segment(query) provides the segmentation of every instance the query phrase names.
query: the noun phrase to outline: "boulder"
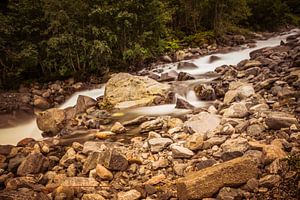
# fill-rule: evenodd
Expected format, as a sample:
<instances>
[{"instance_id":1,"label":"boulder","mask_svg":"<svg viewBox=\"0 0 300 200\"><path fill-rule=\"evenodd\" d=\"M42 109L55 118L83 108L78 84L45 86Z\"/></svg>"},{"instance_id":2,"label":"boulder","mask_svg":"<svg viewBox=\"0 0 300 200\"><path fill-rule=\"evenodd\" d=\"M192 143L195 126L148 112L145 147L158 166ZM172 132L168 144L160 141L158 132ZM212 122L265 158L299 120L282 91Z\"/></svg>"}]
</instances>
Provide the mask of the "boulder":
<instances>
[{"instance_id":1,"label":"boulder","mask_svg":"<svg viewBox=\"0 0 300 200\"><path fill-rule=\"evenodd\" d=\"M194 89L196 96L201 100L215 100L216 98L215 90L211 86L203 84L202 84L195 86Z\"/></svg>"},{"instance_id":2,"label":"boulder","mask_svg":"<svg viewBox=\"0 0 300 200\"><path fill-rule=\"evenodd\" d=\"M39 129L47 133L57 134L64 126L63 124L66 116L65 115L65 111L60 109L54 108L37 114L37 125Z\"/></svg>"},{"instance_id":3,"label":"boulder","mask_svg":"<svg viewBox=\"0 0 300 200\"><path fill-rule=\"evenodd\" d=\"M34 101L33 103L36 108L43 109L47 109L51 107L51 104L47 101L48 100L40 96L36 95L34 95Z\"/></svg>"},{"instance_id":4,"label":"boulder","mask_svg":"<svg viewBox=\"0 0 300 200\"><path fill-rule=\"evenodd\" d=\"M91 107L96 105L97 103L97 101L92 98L87 96L79 95L77 99L77 104L76 102L75 110L76 114L84 113L87 109Z\"/></svg>"},{"instance_id":5,"label":"boulder","mask_svg":"<svg viewBox=\"0 0 300 200\"><path fill-rule=\"evenodd\" d=\"M220 119L217 115L208 113L209 112L202 112L198 114L193 116L188 120L184 123L184 126L189 132L194 133L194 132L199 133L204 133L202 134L212 131L214 131L220 123Z\"/></svg>"},{"instance_id":6,"label":"boulder","mask_svg":"<svg viewBox=\"0 0 300 200\"><path fill-rule=\"evenodd\" d=\"M230 90L225 93L224 100L224 104L228 104L236 100L237 99L242 100L247 98L255 94L255 91L252 85L252 84L238 82L234 82L232 83L231 83L229 88Z\"/></svg>"},{"instance_id":7,"label":"boulder","mask_svg":"<svg viewBox=\"0 0 300 200\"><path fill-rule=\"evenodd\" d=\"M195 77L188 73L184 72L181 72L178 74L177 81L179 81L194 80L195 78Z\"/></svg>"},{"instance_id":8,"label":"boulder","mask_svg":"<svg viewBox=\"0 0 300 200\"><path fill-rule=\"evenodd\" d=\"M40 173L44 171L48 168L49 164L49 162L47 158L40 153L32 153L34 154L29 154L22 162L18 168L17 173L20 176L25 176L29 174L36 174Z\"/></svg>"},{"instance_id":9,"label":"boulder","mask_svg":"<svg viewBox=\"0 0 300 200\"><path fill-rule=\"evenodd\" d=\"M147 77L134 76L127 73L120 73L113 76L107 83L105 88L104 101L106 104L115 106L116 107L133 107L149 105L156 103L159 101L162 102L167 101L169 92L171 87L169 85L160 83L154 80Z\"/></svg>"},{"instance_id":10,"label":"boulder","mask_svg":"<svg viewBox=\"0 0 300 200\"><path fill-rule=\"evenodd\" d=\"M209 63L212 63L216 61L221 59L221 57L213 55L209 57Z\"/></svg>"},{"instance_id":11,"label":"boulder","mask_svg":"<svg viewBox=\"0 0 300 200\"><path fill-rule=\"evenodd\" d=\"M176 104L175 108L182 109L191 109L196 108L192 105L187 101L182 98L179 98L179 96L176 100Z\"/></svg>"},{"instance_id":12,"label":"boulder","mask_svg":"<svg viewBox=\"0 0 300 200\"><path fill-rule=\"evenodd\" d=\"M271 129L275 129L275 130L283 128L287 128L294 124L298 126L299 126L299 124L297 120L293 115L281 112L271 112L267 117L265 120L266 125Z\"/></svg>"},{"instance_id":13,"label":"boulder","mask_svg":"<svg viewBox=\"0 0 300 200\"><path fill-rule=\"evenodd\" d=\"M111 132L119 134L124 133L126 132L126 128L119 122L116 122L111 128Z\"/></svg>"},{"instance_id":14,"label":"boulder","mask_svg":"<svg viewBox=\"0 0 300 200\"><path fill-rule=\"evenodd\" d=\"M199 199L211 197L216 193L222 188L226 186L238 186L245 183L252 178L256 178L258 174L258 165L251 156L246 156L238 158L210 167L204 169L199 171L190 173L189 175L183 178L178 179L176 184L177 190L178 199L182 200L186 200Z\"/></svg>"}]
</instances>

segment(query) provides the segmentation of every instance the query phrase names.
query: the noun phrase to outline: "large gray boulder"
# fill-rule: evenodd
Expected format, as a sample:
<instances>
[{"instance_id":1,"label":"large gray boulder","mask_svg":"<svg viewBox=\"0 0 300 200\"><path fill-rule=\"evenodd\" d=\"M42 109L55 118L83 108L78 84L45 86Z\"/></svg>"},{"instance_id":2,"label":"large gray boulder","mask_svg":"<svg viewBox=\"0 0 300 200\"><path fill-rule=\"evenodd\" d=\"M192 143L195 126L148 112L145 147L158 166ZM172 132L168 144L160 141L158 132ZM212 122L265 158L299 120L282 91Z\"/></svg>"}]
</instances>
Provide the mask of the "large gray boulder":
<instances>
[{"instance_id":1,"label":"large gray boulder","mask_svg":"<svg viewBox=\"0 0 300 200\"><path fill-rule=\"evenodd\" d=\"M113 76L107 83L105 89L104 100L105 104L111 105L118 108L133 107L143 106L155 104L164 103L168 98L169 93L171 88L169 85L160 83L150 78L146 77L138 76L134 76L127 73L120 73Z\"/></svg>"}]
</instances>

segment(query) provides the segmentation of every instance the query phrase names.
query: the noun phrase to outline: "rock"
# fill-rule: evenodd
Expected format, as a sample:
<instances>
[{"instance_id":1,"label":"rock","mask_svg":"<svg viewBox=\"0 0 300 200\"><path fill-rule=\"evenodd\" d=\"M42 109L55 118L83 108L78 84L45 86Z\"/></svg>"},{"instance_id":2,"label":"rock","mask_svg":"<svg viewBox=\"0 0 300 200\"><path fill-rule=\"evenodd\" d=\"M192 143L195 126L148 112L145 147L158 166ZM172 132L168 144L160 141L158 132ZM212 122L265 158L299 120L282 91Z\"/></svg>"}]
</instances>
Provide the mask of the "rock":
<instances>
[{"instance_id":1,"label":"rock","mask_svg":"<svg viewBox=\"0 0 300 200\"><path fill-rule=\"evenodd\" d=\"M178 70L183 69L185 70L190 69L196 69L199 67L193 63L185 62L180 62L179 64L178 62L177 68Z\"/></svg>"},{"instance_id":2,"label":"rock","mask_svg":"<svg viewBox=\"0 0 300 200\"><path fill-rule=\"evenodd\" d=\"M204 141L204 136L203 134L195 133L194 134L190 136L187 140L185 146L186 144L186 147L192 150L200 150L202 148Z\"/></svg>"},{"instance_id":3,"label":"rock","mask_svg":"<svg viewBox=\"0 0 300 200\"><path fill-rule=\"evenodd\" d=\"M167 138L152 138L154 139L150 139L148 142L150 146L151 152L155 153L158 152L162 151L164 149L168 146L174 142L171 139Z\"/></svg>"},{"instance_id":4,"label":"rock","mask_svg":"<svg viewBox=\"0 0 300 200\"><path fill-rule=\"evenodd\" d=\"M0 199L7 200L50 200L50 199L45 193L41 192L37 192L29 190L21 191L23 190L12 190L6 191L8 190L3 190L1 191L0 192Z\"/></svg>"},{"instance_id":5,"label":"rock","mask_svg":"<svg viewBox=\"0 0 300 200\"><path fill-rule=\"evenodd\" d=\"M162 73L159 79L160 82L164 82L175 81L177 77L177 75L175 76L172 74L168 72L164 73Z\"/></svg>"},{"instance_id":6,"label":"rock","mask_svg":"<svg viewBox=\"0 0 300 200\"><path fill-rule=\"evenodd\" d=\"M259 185L262 187L268 188L272 188L279 184L279 183L281 179L282 178L278 175L267 175L263 177L264 178L259 179Z\"/></svg>"},{"instance_id":7,"label":"rock","mask_svg":"<svg viewBox=\"0 0 300 200\"><path fill-rule=\"evenodd\" d=\"M134 190L130 190L126 192L119 192L117 195L117 200L136 200L140 199L141 195L141 193L136 190L132 189Z\"/></svg>"},{"instance_id":8,"label":"rock","mask_svg":"<svg viewBox=\"0 0 300 200\"><path fill-rule=\"evenodd\" d=\"M164 55L162 58L163 61L166 62L171 63L172 61L171 57L167 55Z\"/></svg>"},{"instance_id":9,"label":"rock","mask_svg":"<svg viewBox=\"0 0 300 200\"><path fill-rule=\"evenodd\" d=\"M184 60L184 59L186 55L184 51L180 50L175 53L175 57L176 61L180 61Z\"/></svg>"},{"instance_id":10,"label":"rock","mask_svg":"<svg viewBox=\"0 0 300 200\"><path fill-rule=\"evenodd\" d=\"M239 157L243 156L243 152L239 151L228 151L230 152L226 152L222 153L221 158L223 161L228 161L233 159Z\"/></svg>"},{"instance_id":11,"label":"rock","mask_svg":"<svg viewBox=\"0 0 300 200\"><path fill-rule=\"evenodd\" d=\"M243 194L240 189L236 189L228 187L225 187L221 189L218 194L217 198L220 200L238 200L243 198Z\"/></svg>"},{"instance_id":12,"label":"rock","mask_svg":"<svg viewBox=\"0 0 300 200\"><path fill-rule=\"evenodd\" d=\"M127 169L128 165L128 161L125 156L118 152L117 149L113 148L108 148L103 152L99 161L99 163L103 165L106 168L110 170L119 171L124 171Z\"/></svg>"},{"instance_id":13,"label":"rock","mask_svg":"<svg viewBox=\"0 0 300 200\"><path fill-rule=\"evenodd\" d=\"M67 167L75 161L76 157L76 153L74 149L73 148L69 148L71 149L68 149L66 153L64 155L60 160L60 162L59 160L60 165Z\"/></svg>"},{"instance_id":14,"label":"rock","mask_svg":"<svg viewBox=\"0 0 300 200\"><path fill-rule=\"evenodd\" d=\"M297 119L292 115L286 113L280 112L271 112L267 117L265 120L265 122L270 129L275 129L275 130L283 128L287 128L294 124L298 126L299 125Z\"/></svg>"},{"instance_id":15,"label":"rock","mask_svg":"<svg viewBox=\"0 0 300 200\"><path fill-rule=\"evenodd\" d=\"M48 100L40 96L34 95L34 101L33 103L36 108L43 109L47 109L51 107L51 104L47 101Z\"/></svg>"},{"instance_id":16,"label":"rock","mask_svg":"<svg viewBox=\"0 0 300 200\"><path fill-rule=\"evenodd\" d=\"M113 178L113 174L107 169L103 166L99 164L98 164L96 168L96 172L99 177L103 180L112 180Z\"/></svg>"},{"instance_id":17,"label":"rock","mask_svg":"<svg viewBox=\"0 0 300 200\"><path fill-rule=\"evenodd\" d=\"M166 178L167 177L163 174L159 174L159 175L154 176L147 181L142 184L145 185L154 185L159 184L159 183L164 181Z\"/></svg>"},{"instance_id":18,"label":"rock","mask_svg":"<svg viewBox=\"0 0 300 200\"><path fill-rule=\"evenodd\" d=\"M127 131L125 127L119 122L117 122L111 127L111 131L114 133L115 133L119 134L124 133Z\"/></svg>"},{"instance_id":19,"label":"rock","mask_svg":"<svg viewBox=\"0 0 300 200\"><path fill-rule=\"evenodd\" d=\"M257 164L252 158L253 157L242 157L231 160L196 172L191 173L187 176L183 178L178 179L176 184L177 190L178 199L182 200L195 199L201 199L206 197L210 197L216 193L222 188L226 186L235 186L240 185L247 182L249 179L254 178L258 175L258 171Z\"/></svg>"},{"instance_id":20,"label":"rock","mask_svg":"<svg viewBox=\"0 0 300 200\"><path fill-rule=\"evenodd\" d=\"M178 97L176 100L176 104L175 108L182 109L191 109L196 108L187 101L183 99Z\"/></svg>"},{"instance_id":21,"label":"rock","mask_svg":"<svg viewBox=\"0 0 300 200\"><path fill-rule=\"evenodd\" d=\"M29 155L22 161L22 162L18 168L17 173L20 176L24 176L30 174L36 174L40 173L44 171L48 168L49 162L47 158L45 157L40 153L33 153Z\"/></svg>"},{"instance_id":22,"label":"rock","mask_svg":"<svg viewBox=\"0 0 300 200\"><path fill-rule=\"evenodd\" d=\"M123 122L124 127L125 126L138 125L143 123L144 122L151 120L151 118L146 116L140 116L136 118L135 119Z\"/></svg>"},{"instance_id":23,"label":"rock","mask_svg":"<svg viewBox=\"0 0 300 200\"><path fill-rule=\"evenodd\" d=\"M215 145L219 145L225 142L227 137L225 136L218 136L220 137L215 136L208 139L209 140L204 141L203 146L202 148L204 149L208 149L214 146Z\"/></svg>"},{"instance_id":24,"label":"rock","mask_svg":"<svg viewBox=\"0 0 300 200\"><path fill-rule=\"evenodd\" d=\"M38 112L37 119L37 125L39 129L47 133L57 134L64 126L63 123L65 119L65 114L64 110L63 110L55 108L39 113Z\"/></svg>"},{"instance_id":25,"label":"rock","mask_svg":"<svg viewBox=\"0 0 300 200\"><path fill-rule=\"evenodd\" d=\"M83 165L82 172L84 174L90 173L89 172L89 171L95 168L96 168L96 167L99 162L101 154L98 152L91 152L88 156Z\"/></svg>"},{"instance_id":26,"label":"rock","mask_svg":"<svg viewBox=\"0 0 300 200\"><path fill-rule=\"evenodd\" d=\"M244 102L240 102L238 103L234 103L228 108L224 110L224 114L223 115L224 117L233 118L243 118L247 116L248 114L248 110Z\"/></svg>"},{"instance_id":27,"label":"rock","mask_svg":"<svg viewBox=\"0 0 300 200\"><path fill-rule=\"evenodd\" d=\"M235 139L229 139L224 142L221 146L221 148L222 148L224 152L235 152L233 151L246 152L248 150L249 146L247 139L246 139L239 137Z\"/></svg>"},{"instance_id":28,"label":"rock","mask_svg":"<svg viewBox=\"0 0 300 200\"><path fill-rule=\"evenodd\" d=\"M163 119L159 117L160 118L154 119L156 120L147 121L141 124L140 127L140 131L141 133L145 132L154 131L160 129L164 126L164 121Z\"/></svg>"},{"instance_id":29,"label":"rock","mask_svg":"<svg viewBox=\"0 0 300 200\"><path fill-rule=\"evenodd\" d=\"M185 163L174 163L173 166L173 170L177 175L182 176L184 175L184 172L185 170L189 165Z\"/></svg>"},{"instance_id":30,"label":"rock","mask_svg":"<svg viewBox=\"0 0 300 200\"><path fill-rule=\"evenodd\" d=\"M235 129L232 125L228 123L229 124L224 124L223 128L221 130L221 134L226 135L231 135L235 133Z\"/></svg>"},{"instance_id":31,"label":"rock","mask_svg":"<svg viewBox=\"0 0 300 200\"><path fill-rule=\"evenodd\" d=\"M158 160L158 161L153 162L152 166L154 170L161 168L165 168L168 167L169 163L168 160L162 157L161 156Z\"/></svg>"},{"instance_id":32,"label":"rock","mask_svg":"<svg viewBox=\"0 0 300 200\"><path fill-rule=\"evenodd\" d=\"M257 179L256 178L252 178L248 180L246 184L248 190L253 191L257 189L258 189L259 183Z\"/></svg>"},{"instance_id":33,"label":"rock","mask_svg":"<svg viewBox=\"0 0 300 200\"><path fill-rule=\"evenodd\" d=\"M97 105L97 101L92 98L87 96L79 95L77 99L77 102L75 108L75 113L77 114L84 113L87 109L96 105Z\"/></svg>"},{"instance_id":34,"label":"rock","mask_svg":"<svg viewBox=\"0 0 300 200\"><path fill-rule=\"evenodd\" d=\"M15 147L12 145L0 145L0 153L1 155L5 155L5 156L10 154L11 150Z\"/></svg>"},{"instance_id":35,"label":"rock","mask_svg":"<svg viewBox=\"0 0 300 200\"><path fill-rule=\"evenodd\" d=\"M259 67L263 64L259 61L255 60L249 60L243 65L242 69L244 70L255 67Z\"/></svg>"},{"instance_id":36,"label":"rock","mask_svg":"<svg viewBox=\"0 0 300 200\"><path fill-rule=\"evenodd\" d=\"M273 145L267 145L263 146L263 152L262 159L265 164L269 164L275 160L277 159L281 159L286 157L287 155L282 149L281 147Z\"/></svg>"},{"instance_id":37,"label":"rock","mask_svg":"<svg viewBox=\"0 0 300 200\"><path fill-rule=\"evenodd\" d=\"M195 165L198 170L201 170L212 166L217 163L216 160L212 159L208 159L206 160L202 160L196 163L196 165Z\"/></svg>"},{"instance_id":38,"label":"rock","mask_svg":"<svg viewBox=\"0 0 300 200\"><path fill-rule=\"evenodd\" d=\"M194 76L188 73L184 72L180 72L177 77L177 81L182 81L193 80L196 78Z\"/></svg>"},{"instance_id":39,"label":"rock","mask_svg":"<svg viewBox=\"0 0 300 200\"><path fill-rule=\"evenodd\" d=\"M81 199L82 200L104 200L106 199L99 194L84 194Z\"/></svg>"},{"instance_id":40,"label":"rock","mask_svg":"<svg viewBox=\"0 0 300 200\"><path fill-rule=\"evenodd\" d=\"M250 136L259 136L263 133L264 129L264 127L262 125L258 124L254 124L247 127L247 134Z\"/></svg>"},{"instance_id":41,"label":"rock","mask_svg":"<svg viewBox=\"0 0 300 200\"><path fill-rule=\"evenodd\" d=\"M36 178L27 176L29 177L19 177L8 179L5 184L6 186L6 188L4 189L11 190L15 190L22 187L24 188L35 189L39 189L37 188L42 186L41 185L37 185L38 181Z\"/></svg>"},{"instance_id":42,"label":"rock","mask_svg":"<svg viewBox=\"0 0 300 200\"><path fill-rule=\"evenodd\" d=\"M209 63L212 63L216 61L221 59L221 57L213 55L209 57Z\"/></svg>"},{"instance_id":43,"label":"rock","mask_svg":"<svg viewBox=\"0 0 300 200\"><path fill-rule=\"evenodd\" d=\"M107 83L105 89L104 102L109 105L112 105L116 107L125 107L122 103L126 102L126 105L133 106L141 106L150 105L154 103L158 98L165 102L168 98L168 95L170 91L170 86L165 84L159 83L156 81L147 77L143 77L135 76L125 73L120 73L113 76Z\"/></svg>"},{"instance_id":44,"label":"rock","mask_svg":"<svg viewBox=\"0 0 300 200\"><path fill-rule=\"evenodd\" d=\"M62 182L61 186L64 187L78 189L83 189L94 188L98 186L99 184L94 178L76 177L68 177Z\"/></svg>"},{"instance_id":45,"label":"rock","mask_svg":"<svg viewBox=\"0 0 300 200\"><path fill-rule=\"evenodd\" d=\"M184 127L190 132L192 133L196 132L197 133L204 134L208 132L214 131L220 123L220 119L217 115L208 113L206 112L202 112L198 114L193 116L188 120L184 123Z\"/></svg>"},{"instance_id":46,"label":"rock","mask_svg":"<svg viewBox=\"0 0 300 200\"><path fill-rule=\"evenodd\" d=\"M192 151L187 148L181 146L175 145L171 145L172 154L173 158L177 159L178 158L189 158L193 156L195 154Z\"/></svg>"},{"instance_id":47,"label":"rock","mask_svg":"<svg viewBox=\"0 0 300 200\"><path fill-rule=\"evenodd\" d=\"M215 90L210 86L209 85L201 84L196 86L195 85L194 89L196 96L201 100L215 100L216 98Z\"/></svg>"},{"instance_id":48,"label":"rock","mask_svg":"<svg viewBox=\"0 0 300 200\"><path fill-rule=\"evenodd\" d=\"M230 103L238 99L242 100L247 98L255 94L255 91L252 85L247 83L236 82L232 82L230 86L230 90L225 93L224 99L223 103L228 105Z\"/></svg>"}]
</instances>

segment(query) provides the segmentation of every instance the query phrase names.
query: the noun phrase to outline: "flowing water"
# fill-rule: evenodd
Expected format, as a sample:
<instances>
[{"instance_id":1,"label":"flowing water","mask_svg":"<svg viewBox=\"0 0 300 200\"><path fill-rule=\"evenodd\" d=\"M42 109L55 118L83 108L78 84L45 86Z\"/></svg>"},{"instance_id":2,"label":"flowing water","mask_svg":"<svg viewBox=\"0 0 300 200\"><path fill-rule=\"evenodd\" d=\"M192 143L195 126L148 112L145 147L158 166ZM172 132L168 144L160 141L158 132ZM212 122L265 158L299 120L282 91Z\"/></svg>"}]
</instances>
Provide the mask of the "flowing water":
<instances>
[{"instance_id":1,"label":"flowing water","mask_svg":"<svg viewBox=\"0 0 300 200\"><path fill-rule=\"evenodd\" d=\"M279 36L273 37L267 40L257 41L256 47L252 48L248 48L244 47L242 50L221 54L223 53L211 54L219 57L220 59L216 61L211 63L210 60L211 55L204 56L197 59L189 60L187 61L193 63L199 67L196 69L191 69L177 70L177 63L167 64L158 66L163 69L163 72L167 72L173 70L180 72L186 72L195 75L203 74L207 72L212 71L217 67L223 65L236 65L242 60L250 58L249 53L255 50L266 47L271 47L279 45L281 41L285 41L286 37L293 34L298 30L293 30L287 33L283 34ZM37 127L35 119L31 119L31 120L19 125L15 127L10 128L0 129L0 144L15 144L22 139L28 137L36 139L41 139L41 131ZM178 115L183 114L188 112L188 110L182 109L176 109L174 104L168 104L166 105L162 105L145 107L130 109L126 109L122 111L128 116L135 117L133 116L144 115L154 116L161 115ZM79 92L72 95L72 97L59 107L64 108L75 105L79 95L83 95L91 97L95 99L100 96L104 95L105 86L100 87L102 88ZM207 105L207 102L203 102L198 100L195 94L192 90L186 90L185 92L177 92L177 95L189 101L193 105L197 107L201 107ZM198 82L207 82L213 79L206 79L204 80L195 80ZM188 81L186 82L182 82L181 84L192 84L196 81ZM183 88L190 88L186 86L180 86ZM179 91L182 89L177 89ZM179 83L178 87L180 87Z\"/></svg>"}]
</instances>

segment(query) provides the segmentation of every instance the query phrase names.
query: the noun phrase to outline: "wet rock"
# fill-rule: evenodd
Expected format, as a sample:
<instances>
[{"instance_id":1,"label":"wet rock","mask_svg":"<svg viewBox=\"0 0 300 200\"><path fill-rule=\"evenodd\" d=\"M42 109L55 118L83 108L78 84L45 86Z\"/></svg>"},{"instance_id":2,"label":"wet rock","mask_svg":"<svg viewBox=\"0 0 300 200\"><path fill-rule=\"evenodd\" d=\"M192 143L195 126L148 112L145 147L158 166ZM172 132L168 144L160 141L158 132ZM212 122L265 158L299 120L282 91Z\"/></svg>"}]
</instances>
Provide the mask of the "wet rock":
<instances>
[{"instance_id":1,"label":"wet rock","mask_svg":"<svg viewBox=\"0 0 300 200\"><path fill-rule=\"evenodd\" d=\"M87 96L79 95L77 99L77 102L75 108L75 113L78 114L83 113L89 108L96 105L97 103L97 101L92 98Z\"/></svg>"},{"instance_id":2,"label":"wet rock","mask_svg":"<svg viewBox=\"0 0 300 200\"><path fill-rule=\"evenodd\" d=\"M168 63L172 62L172 60L170 56L166 55L165 54L162 58L162 59L164 62L168 62Z\"/></svg>"},{"instance_id":3,"label":"wet rock","mask_svg":"<svg viewBox=\"0 0 300 200\"><path fill-rule=\"evenodd\" d=\"M188 199L199 199L212 196L222 188L230 185L234 186L246 183L249 179L254 178L258 175L258 171L257 164L253 161L252 157L240 157L205 169L195 172L191 173L187 176L178 180L176 185L178 198L183 200Z\"/></svg>"},{"instance_id":4,"label":"wet rock","mask_svg":"<svg viewBox=\"0 0 300 200\"><path fill-rule=\"evenodd\" d=\"M224 110L224 114L223 115L224 117L233 118L242 118L246 117L249 113L248 114L248 110L244 102L240 102L238 103L234 103L228 108Z\"/></svg>"},{"instance_id":5,"label":"wet rock","mask_svg":"<svg viewBox=\"0 0 300 200\"><path fill-rule=\"evenodd\" d=\"M176 104L175 108L182 109L192 109L195 107L192 105L187 101L183 99L178 97L176 100Z\"/></svg>"},{"instance_id":6,"label":"wet rock","mask_svg":"<svg viewBox=\"0 0 300 200\"><path fill-rule=\"evenodd\" d=\"M96 172L99 177L103 180L112 180L113 178L113 174L107 169L103 166L99 164L98 164L96 168Z\"/></svg>"},{"instance_id":7,"label":"wet rock","mask_svg":"<svg viewBox=\"0 0 300 200\"><path fill-rule=\"evenodd\" d=\"M280 112L273 112L269 114L265 120L265 122L270 129L275 129L287 128L291 126L292 124L299 125L297 119L292 115L286 113Z\"/></svg>"},{"instance_id":8,"label":"wet rock","mask_svg":"<svg viewBox=\"0 0 300 200\"><path fill-rule=\"evenodd\" d=\"M124 127L125 126L138 125L143 123L144 122L151 120L151 118L146 116L140 116L136 118L135 119L123 122Z\"/></svg>"},{"instance_id":9,"label":"wet rock","mask_svg":"<svg viewBox=\"0 0 300 200\"><path fill-rule=\"evenodd\" d=\"M154 139L150 139L148 142L150 146L151 152L159 152L166 148L168 146L174 142L171 139L167 138L152 138Z\"/></svg>"},{"instance_id":10,"label":"wet rock","mask_svg":"<svg viewBox=\"0 0 300 200\"><path fill-rule=\"evenodd\" d=\"M203 84L201 84L196 86L195 85L194 90L195 92L197 97L201 100L215 100L216 98L215 90L211 86Z\"/></svg>"},{"instance_id":11,"label":"wet rock","mask_svg":"<svg viewBox=\"0 0 300 200\"><path fill-rule=\"evenodd\" d=\"M180 62L179 64L178 62L177 69L181 70L179 69L186 69L184 70L189 69L196 69L199 67L193 63L185 62Z\"/></svg>"},{"instance_id":12,"label":"wet rock","mask_svg":"<svg viewBox=\"0 0 300 200\"><path fill-rule=\"evenodd\" d=\"M118 107L124 107L120 103L124 102L128 102L128 105L132 103L132 106L151 105L156 98L160 98L166 101L169 91L170 93L170 86L168 85L159 83L156 81L147 77L132 76L132 75L125 73L120 73L115 75L106 83L104 101L107 104L112 105Z\"/></svg>"},{"instance_id":13,"label":"wet rock","mask_svg":"<svg viewBox=\"0 0 300 200\"><path fill-rule=\"evenodd\" d=\"M124 133L127 131L125 127L119 122L117 122L111 127L111 131L114 133L115 133L119 134Z\"/></svg>"},{"instance_id":14,"label":"wet rock","mask_svg":"<svg viewBox=\"0 0 300 200\"><path fill-rule=\"evenodd\" d=\"M208 113L206 112L202 112L198 114L193 116L188 120L184 123L184 126L189 132L194 133L194 132L203 134L212 131L214 131L220 123L220 119L217 115Z\"/></svg>"},{"instance_id":15,"label":"wet rock","mask_svg":"<svg viewBox=\"0 0 300 200\"><path fill-rule=\"evenodd\" d=\"M209 63L212 63L216 61L221 59L221 57L213 55L209 57Z\"/></svg>"},{"instance_id":16,"label":"wet rock","mask_svg":"<svg viewBox=\"0 0 300 200\"><path fill-rule=\"evenodd\" d=\"M160 82L164 82L175 81L177 77L177 75L175 76L172 74L168 72L166 73L162 73L159 79Z\"/></svg>"},{"instance_id":17,"label":"wet rock","mask_svg":"<svg viewBox=\"0 0 300 200\"><path fill-rule=\"evenodd\" d=\"M102 153L99 162L101 164L106 168L110 170L119 171L124 171L127 169L128 165L128 161L125 156L118 152L118 150L114 148L108 148Z\"/></svg>"},{"instance_id":18,"label":"wet rock","mask_svg":"<svg viewBox=\"0 0 300 200\"><path fill-rule=\"evenodd\" d=\"M51 107L51 104L47 101L48 100L40 96L34 95L34 103L33 103L36 108L43 109L47 109Z\"/></svg>"},{"instance_id":19,"label":"wet rock","mask_svg":"<svg viewBox=\"0 0 300 200\"><path fill-rule=\"evenodd\" d=\"M221 200L239 200L243 198L243 194L240 189L238 189L227 187L225 187L221 189L218 194L217 198Z\"/></svg>"},{"instance_id":20,"label":"wet rock","mask_svg":"<svg viewBox=\"0 0 300 200\"><path fill-rule=\"evenodd\" d=\"M54 108L46 111L42 112L37 115L37 125L39 129L45 132L50 133L56 134L64 127L63 123L65 119L65 114L64 110Z\"/></svg>"},{"instance_id":21,"label":"wet rock","mask_svg":"<svg viewBox=\"0 0 300 200\"><path fill-rule=\"evenodd\" d=\"M141 133L145 132L154 131L160 129L164 126L164 121L163 119L159 117L160 118L154 119L156 120L147 121L141 124L140 127L140 131Z\"/></svg>"},{"instance_id":22,"label":"wet rock","mask_svg":"<svg viewBox=\"0 0 300 200\"><path fill-rule=\"evenodd\" d=\"M278 175L267 175L263 177L264 178L259 179L259 185L262 187L268 188L272 188L278 184L279 184L279 183L281 179L282 178Z\"/></svg>"},{"instance_id":23,"label":"wet rock","mask_svg":"<svg viewBox=\"0 0 300 200\"><path fill-rule=\"evenodd\" d=\"M177 81L179 81L194 80L195 78L195 77L188 73L184 72L181 72L178 74Z\"/></svg>"},{"instance_id":24,"label":"wet rock","mask_svg":"<svg viewBox=\"0 0 300 200\"><path fill-rule=\"evenodd\" d=\"M40 173L44 171L48 168L49 162L47 158L45 157L40 153L33 153L29 155L22 161L22 162L18 168L17 173L20 176L24 176L30 174L36 174Z\"/></svg>"},{"instance_id":25,"label":"wet rock","mask_svg":"<svg viewBox=\"0 0 300 200\"><path fill-rule=\"evenodd\" d=\"M195 154L192 151L187 148L181 146L175 145L171 145L171 149L173 158L189 158L193 156Z\"/></svg>"},{"instance_id":26,"label":"wet rock","mask_svg":"<svg viewBox=\"0 0 300 200\"><path fill-rule=\"evenodd\" d=\"M186 147L192 150L200 150L202 148L204 141L204 136L203 134L195 133L189 137L186 142Z\"/></svg>"},{"instance_id":27,"label":"wet rock","mask_svg":"<svg viewBox=\"0 0 300 200\"><path fill-rule=\"evenodd\" d=\"M117 195L117 199L120 200L136 200L140 199L141 195L141 193L136 190L130 190L126 192L119 192Z\"/></svg>"}]
</instances>

